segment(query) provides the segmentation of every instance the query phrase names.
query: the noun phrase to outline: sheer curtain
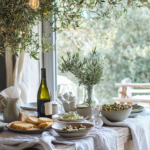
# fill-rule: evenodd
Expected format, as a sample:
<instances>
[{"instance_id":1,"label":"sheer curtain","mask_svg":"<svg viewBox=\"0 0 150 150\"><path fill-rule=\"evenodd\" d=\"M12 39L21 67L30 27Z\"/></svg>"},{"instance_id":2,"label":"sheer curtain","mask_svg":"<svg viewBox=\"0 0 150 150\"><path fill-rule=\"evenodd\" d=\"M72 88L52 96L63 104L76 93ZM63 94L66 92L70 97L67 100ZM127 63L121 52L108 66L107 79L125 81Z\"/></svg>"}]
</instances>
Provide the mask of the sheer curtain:
<instances>
[{"instance_id":1,"label":"sheer curtain","mask_svg":"<svg viewBox=\"0 0 150 150\"><path fill-rule=\"evenodd\" d=\"M17 86L21 89L21 96L19 104L27 103L31 102L35 102L37 98L37 92L39 87L40 81L40 69L42 65L41 54L42 56L41 51L39 55L40 60L38 61L30 57L28 53L26 53L22 52L19 57L16 58L16 61L14 71L12 71L12 60L6 55L5 60L6 58L6 66L8 71L7 74L7 87L12 85ZM41 44L41 31L42 33L41 23L33 28L34 32L39 33L39 41Z\"/></svg>"}]
</instances>

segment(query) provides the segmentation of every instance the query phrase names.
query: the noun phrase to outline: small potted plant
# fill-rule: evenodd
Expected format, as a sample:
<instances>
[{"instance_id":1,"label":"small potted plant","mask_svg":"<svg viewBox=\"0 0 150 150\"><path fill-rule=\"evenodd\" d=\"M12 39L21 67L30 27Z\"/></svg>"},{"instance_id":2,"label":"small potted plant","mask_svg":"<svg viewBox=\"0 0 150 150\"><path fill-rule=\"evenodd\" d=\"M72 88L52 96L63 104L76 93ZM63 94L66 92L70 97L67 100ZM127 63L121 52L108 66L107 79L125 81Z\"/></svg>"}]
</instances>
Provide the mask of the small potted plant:
<instances>
[{"instance_id":1,"label":"small potted plant","mask_svg":"<svg viewBox=\"0 0 150 150\"><path fill-rule=\"evenodd\" d=\"M71 52L67 52L67 56L66 60L62 55L61 57L63 61L59 68L60 69L62 73L69 72L70 72L78 79L79 85L79 86L82 85L84 86L84 104L92 105L96 104L95 103L94 96L94 85L100 84L102 78L103 72L103 63L104 59L100 54L100 53L96 51L96 49L95 47L87 57L81 57L79 52L75 53L76 54L71 54ZM86 106L88 105L84 105Z\"/></svg>"}]
</instances>

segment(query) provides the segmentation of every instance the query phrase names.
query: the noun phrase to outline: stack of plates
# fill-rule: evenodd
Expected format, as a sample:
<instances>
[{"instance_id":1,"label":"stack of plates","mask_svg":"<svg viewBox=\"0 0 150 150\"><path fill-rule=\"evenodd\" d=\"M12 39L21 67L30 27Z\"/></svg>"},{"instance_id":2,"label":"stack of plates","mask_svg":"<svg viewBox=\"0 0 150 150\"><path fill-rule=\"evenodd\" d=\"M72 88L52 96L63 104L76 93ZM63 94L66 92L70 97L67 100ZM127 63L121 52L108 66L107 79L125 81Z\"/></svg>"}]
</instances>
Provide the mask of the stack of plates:
<instances>
[{"instance_id":1,"label":"stack of plates","mask_svg":"<svg viewBox=\"0 0 150 150\"><path fill-rule=\"evenodd\" d=\"M131 118L135 117L141 113L142 111L143 113L144 107L136 104L134 105L132 105L132 110L130 116L129 114L129 118Z\"/></svg>"}]
</instances>

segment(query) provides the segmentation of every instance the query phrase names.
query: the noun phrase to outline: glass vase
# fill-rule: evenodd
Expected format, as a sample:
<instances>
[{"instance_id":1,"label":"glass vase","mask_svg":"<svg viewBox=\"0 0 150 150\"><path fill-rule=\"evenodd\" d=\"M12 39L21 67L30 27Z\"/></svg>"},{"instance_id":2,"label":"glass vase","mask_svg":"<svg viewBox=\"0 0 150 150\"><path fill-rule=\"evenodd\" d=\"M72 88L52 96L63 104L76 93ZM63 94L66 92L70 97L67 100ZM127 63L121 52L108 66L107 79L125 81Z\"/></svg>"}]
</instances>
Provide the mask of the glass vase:
<instances>
[{"instance_id":1,"label":"glass vase","mask_svg":"<svg viewBox=\"0 0 150 150\"><path fill-rule=\"evenodd\" d=\"M94 92L94 85L85 85L83 86L84 88L84 104L87 103L90 105L94 106L94 105L98 104L98 101L96 97L95 99Z\"/></svg>"}]
</instances>

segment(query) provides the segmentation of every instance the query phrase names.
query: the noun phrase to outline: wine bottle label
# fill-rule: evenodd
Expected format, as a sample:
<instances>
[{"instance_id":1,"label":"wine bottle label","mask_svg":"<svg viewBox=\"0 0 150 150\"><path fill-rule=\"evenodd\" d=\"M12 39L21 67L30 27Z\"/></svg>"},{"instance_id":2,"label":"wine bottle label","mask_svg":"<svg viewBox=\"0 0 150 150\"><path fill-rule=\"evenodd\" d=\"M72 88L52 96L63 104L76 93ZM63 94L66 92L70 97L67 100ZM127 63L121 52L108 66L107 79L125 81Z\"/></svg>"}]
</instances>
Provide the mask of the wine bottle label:
<instances>
[{"instance_id":1,"label":"wine bottle label","mask_svg":"<svg viewBox=\"0 0 150 150\"><path fill-rule=\"evenodd\" d=\"M46 102L45 104L44 102L45 110L45 115L52 115L52 102Z\"/></svg>"}]
</instances>

